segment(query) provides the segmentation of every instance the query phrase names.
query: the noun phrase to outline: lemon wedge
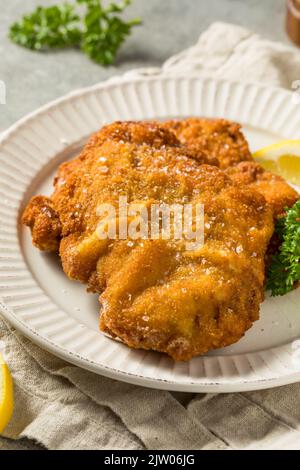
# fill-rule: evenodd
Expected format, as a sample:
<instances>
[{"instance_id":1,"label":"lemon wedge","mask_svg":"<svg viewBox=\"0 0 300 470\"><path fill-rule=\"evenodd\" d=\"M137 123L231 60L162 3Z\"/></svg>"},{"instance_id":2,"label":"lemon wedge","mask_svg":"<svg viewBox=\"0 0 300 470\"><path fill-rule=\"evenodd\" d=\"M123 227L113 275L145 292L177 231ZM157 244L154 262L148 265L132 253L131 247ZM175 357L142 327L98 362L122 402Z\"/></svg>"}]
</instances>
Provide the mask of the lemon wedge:
<instances>
[{"instance_id":1,"label":"lemon wedge","mask_svg":"<svg viewBox=\"0 0 300 470\"><path fill-rule=\"evenodd\" d=\"M12 378L7 365L4 361L2 356L0 353L0 434L1 434L10 421L13 411L13 383Z\"/></svg>"},{"instance_id":2,"label":"lemon wedge","mask_svg":"<svg viewBox=\"0 0 300 470\"><path fill-rule=\"evenodd\" d=\"M300 140L286 140L263 148L253 154L254 159L263 166L266 170L271 171L283 177L289 182L300 186Z\"/></svg>"}]
</instances>

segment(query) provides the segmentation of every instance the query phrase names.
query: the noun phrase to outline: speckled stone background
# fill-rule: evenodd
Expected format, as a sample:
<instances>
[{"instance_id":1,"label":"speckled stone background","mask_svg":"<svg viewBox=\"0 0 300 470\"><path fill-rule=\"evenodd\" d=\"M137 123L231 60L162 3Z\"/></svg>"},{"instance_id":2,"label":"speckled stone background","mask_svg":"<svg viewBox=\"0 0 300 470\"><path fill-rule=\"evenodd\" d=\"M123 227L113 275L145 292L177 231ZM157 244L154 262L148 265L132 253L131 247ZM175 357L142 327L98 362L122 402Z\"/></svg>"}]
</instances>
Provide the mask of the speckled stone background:
<instances>
[{"instance_id":1,"label":"speckled stone background","mask_svg":"<svg viewBox=\"0 0 300 470\"><path fill-rule=\"evenodd\" d=\"M74 89L93 84L115 74L133 68L160 64L171 55L195 43L199 35L214 21L224 21L242 25L275 40L288 41L284 30L285 0L135 0L127 12L128 16L142 18L144 24L136 29L121 50L113 67L103 68L93 63L79 51L71 50L46 53L35 53L12 44L7 37L9 25L24 13L29 12L38 4L49 5L60 0L0 0L0 79L5 81L7 89L7 105L0 105L0 130L5 129L19 118L41 105Z\"/></svg>"},{"instance_id":2,"label":"speckled stone background","mask_svg":"<svg viewBox=\"0 0 300 470\"><path fill-rule=\"evenodd\" d=\"M59 0L0 0L0 79L5 82L7 90L7 105L0 105L0 132L12 124L18 119L39 106L72 90L96 83L111 76L136 67L159 65L170 56L195 43L200 34L214 21L223 21L242 25L274 40L288 42L284 29L285 0L136 0L126 13L132 17L140 16L144 24L135 30L120 52L114 67L103 68L93 63L79 51L71 50L47 53L35 53L21 48L11 43L7 37L9 25L26 12L30 12L36 5L51 5ZM36 449L40 448L30 441L24 439L15 443L0 437L0 450L9 449Z\"/></svg>"}]
</instances>

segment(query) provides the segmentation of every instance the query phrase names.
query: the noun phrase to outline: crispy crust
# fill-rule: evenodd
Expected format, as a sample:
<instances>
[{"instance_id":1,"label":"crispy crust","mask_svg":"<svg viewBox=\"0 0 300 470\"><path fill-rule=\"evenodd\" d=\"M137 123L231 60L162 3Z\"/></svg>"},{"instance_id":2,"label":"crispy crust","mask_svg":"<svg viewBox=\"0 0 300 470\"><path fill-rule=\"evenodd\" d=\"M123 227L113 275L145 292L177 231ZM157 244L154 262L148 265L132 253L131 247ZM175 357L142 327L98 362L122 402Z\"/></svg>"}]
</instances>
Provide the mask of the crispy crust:
<instances>
[{"instance_id":1,"label":"crispy crust","mask_svg":"<svg viewBox=\"0 0 300 470\"><path fill-rule=\"evenodd\" d=\"M33 197L23 213L22 222L31 229L32 239L34 245L41 250L52 252L58 251L61 237L61 224L59 218L59 216L54 208L53 202L50 198L43 196L36 196Z\"/></svg>"},{"instance_id":2,"label":"crispy crust","mask_svg":"<svg viewBox=\"0 0 300 470\"><path fill-rule=\"evenodd\" d=\"M242 132L239 124L223 119L213 119L189 118L182 120L172 120L164 123L164 128L172 131L182 144L195 151L206 154L210 164L216 164L219 168L223 169L236 164L242 161L251 161L252 159L248 144Z\"/></svg>"},{"instance_id":3,"label":"crispy crust","mask_svg":"<svg viewBox=\"0 0 300 470\"><path fill-rule=\"evenodd\" d=\"M101 293L102 308L100 326L103 331L119 338L131 347L149 349L165 352L177 360L186 360L194 356L238 341L259 316L259 305L263 298L264 272L264 259L268 243L273 232L273 215L264 198L255 189L239 187L222 171L209 163L217 163L216 157L179 142L172 132L155 123L138 123L127 122L108 125L93 136L78 158L61 166L55 179L54 194L49 198L39 196L32 199L24 213L23 222L31 228L34 244L42 250L59 251L64 270L69 277L87 283L89 290ZM116 204L120 195L126 195L129 202L135 201L146 205L150 202L205 204L205 246L190 253L181 240L99 240L96 231L99 220L96 210L100 203ZM51 217L46 213L51 210Z\"/></svg>"},{"instance_id":4,"label":"crispy crust","mask_svg":"<svg viewBox=\"0 0 300 470\"><path fill-rule=\"evenodd\" d=\"M188 118L190 119L167 121L163 126L173 132L182 143L195 152L199 151L201 155L206 154L208 159L213 159L218 161L210 164L215 164L222 169L240 186L248 186L257 189L264 197L273 210L275 218L284 211L285 207L291 207L299 198L299 194L292 188L288 184L283 178L265 170L259 164L254 161L249 149L248 144L242 132L239 124L223 119L210 119Z\"/></svg>"}]
</instances>

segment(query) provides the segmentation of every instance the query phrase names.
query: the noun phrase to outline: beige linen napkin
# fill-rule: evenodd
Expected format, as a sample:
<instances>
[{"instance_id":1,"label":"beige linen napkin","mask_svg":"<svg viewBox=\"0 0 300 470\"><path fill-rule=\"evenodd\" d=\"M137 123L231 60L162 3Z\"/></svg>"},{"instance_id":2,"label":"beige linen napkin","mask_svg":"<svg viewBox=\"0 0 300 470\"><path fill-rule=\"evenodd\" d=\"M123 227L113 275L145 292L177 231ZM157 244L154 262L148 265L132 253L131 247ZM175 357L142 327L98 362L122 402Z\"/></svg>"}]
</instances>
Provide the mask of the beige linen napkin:
<instances>
[{"instance_id":1,"label":"beige linen napkin","mask_svg":"<svg viewBox=\"0 0 300 470\"><path fill-rule=\"evenodd\" d=\"M265 391L223 395L209 394L179 394L148 389L119 382L99 376L69 364L43 351L10 327L0 317L0 340L5 346L5 353L13 375L15 387L15 411L11 422L0 441L0 448L35 448L34 441L50 449L243 449L300 449L300 384ZM125 75L174 74L190 73L256 82L289 88L294 80L300 79L300 55L295 49L263 39L257 35L237 26L215 23L202 35L195 46L168 60L161 69L142 69L130 72ZM31 443L22 438L33 439Z\"/></svg>"}]
</instances>

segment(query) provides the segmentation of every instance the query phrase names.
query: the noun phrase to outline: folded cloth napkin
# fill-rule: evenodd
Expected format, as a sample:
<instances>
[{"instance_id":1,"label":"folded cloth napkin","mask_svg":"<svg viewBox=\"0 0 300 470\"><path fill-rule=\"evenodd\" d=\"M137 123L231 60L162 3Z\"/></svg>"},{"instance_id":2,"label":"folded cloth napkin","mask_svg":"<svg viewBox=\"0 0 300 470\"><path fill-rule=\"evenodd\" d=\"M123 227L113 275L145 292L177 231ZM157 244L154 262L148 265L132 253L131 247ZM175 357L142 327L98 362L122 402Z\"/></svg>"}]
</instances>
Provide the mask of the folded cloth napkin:
<instances>
[{"instance_id":1,"label":"folded cloth napkin","mask_svg":"<svg viewBox=\"0 0 300 470\"><path fill-rule=\"evenodd\" d=\"M5 347L5 353L14 379L15 391L15 408L12 420L0 442L0 448L37 448L36 443L50 449L220 449L300 449L300 383L270 390L255 392L222 395L212 394L182 394L148 389L111 380L81 369L65 362L40 349L13 329L0 317L0 339ZM170 59L159 69L141 69L129 72L126 76L194 74L256 82L289 88L294 80L300 79L300 55L295 49L264 39L253 33L234 25L215 23L201 35L195 46Z\"/></svg>"}]
</instances>

